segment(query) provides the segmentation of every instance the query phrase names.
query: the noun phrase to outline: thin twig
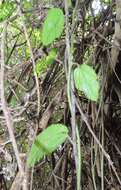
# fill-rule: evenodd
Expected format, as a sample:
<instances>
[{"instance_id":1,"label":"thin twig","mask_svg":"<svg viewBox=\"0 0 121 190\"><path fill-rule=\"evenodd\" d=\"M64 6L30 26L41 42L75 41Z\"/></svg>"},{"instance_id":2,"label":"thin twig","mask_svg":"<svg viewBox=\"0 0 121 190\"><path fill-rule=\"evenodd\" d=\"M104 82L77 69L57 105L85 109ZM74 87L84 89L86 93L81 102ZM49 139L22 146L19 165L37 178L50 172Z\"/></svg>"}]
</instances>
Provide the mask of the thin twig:
<instances>
[{"instance_id":1,"label":"thin twig","mask_svg":"<svg viewBox=\"0 0 121 190\"><path fill-rule=\"evenodd\" d=\"M0 84L1 100L1 106L5 117L6 123L8 130L11 142L12 142L12 144L16 158L19 170L21 174L22 179L24 175L24 171L21 159L20 160L19 152L17 146L16 140L14 134L13 127L14 125L13 120L6 103L4 89L4 74L5 70L4 72L5 58L5 41L7 25L7 22L5 22L2 35L1 44L1 67L0 80Z\"/></svg>"},{"instance_id":2,"label":"thin twig","mask_svg":"<svg viewBox=\"0 0 121 190\"><path fill-rule=\"evenodd\" d=\"M113 171L120 185L121 185L121 181L116 170L116 169L113 164L112 160L111 160L109 155L105 150L100 142L94 133L89 123L88 122L88 121L85 115L81 109L79 104L76 99L76 105L82 117L82 118L86 125L89 131L93 137L96 143L97 143L103 154L107 160Z\"/></svg>"},{"instance_id":3,"label":"thin twig","mask_svg":"<svg viewBox=\"0 0 121 190\"><path fill-rule=\"evenodd\" d=\"M36 65L34 55L33 53L31 44L29 38L26 26L24 20L24 19L22 19L22 24L23 26L24 32L26 39L29 49L32 61L33 69L34 74L36 83L37 95L38 100L37 111L37 116L39 116L40 108L40 95L39 86L39 82L36 71ZM24 18L24 16L21 11L21 7L19 5L19 13L21 17L22 18Z\"/></svg>"}]
</instances>

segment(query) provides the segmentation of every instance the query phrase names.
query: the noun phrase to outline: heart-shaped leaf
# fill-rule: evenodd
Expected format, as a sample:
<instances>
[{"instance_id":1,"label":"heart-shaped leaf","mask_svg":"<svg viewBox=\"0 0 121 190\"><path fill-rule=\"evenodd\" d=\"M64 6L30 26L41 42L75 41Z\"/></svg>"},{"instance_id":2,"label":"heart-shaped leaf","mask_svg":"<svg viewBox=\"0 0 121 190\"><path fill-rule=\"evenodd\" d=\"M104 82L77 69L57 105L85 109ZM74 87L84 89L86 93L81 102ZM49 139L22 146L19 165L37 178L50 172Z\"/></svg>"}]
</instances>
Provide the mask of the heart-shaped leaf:
<instances>
[{"instance_id":1,"label":"heart-shaped leaf","mask_svg":"<svg viewBox=\"0 0 121 190\"><path fill-rule=\"evenodd\" d=\"M37 136L35 139L35 141L32 146L27 162L27 165L30 167L34 166L36 162L37 162L45 156L50 154L57 149L59 145L60 145L64 142L68 135L68 130L66 126L61 124L53 124L51 125Z\"/></svg>"},{"instance_id":2,"label":"heart-shaped leaf","mask_svg":"<svg viewBox=\"0 0 121 190\"><path fill-rule=\"evenodd\" d=\"M84 64L80 65L82 66L77 67L74 71L74 75L75 87L80 91L84 92L84 93L87 97L88 99L93 101L97 101L99 96L99 83L97 79L97 75L93 69L93 68L88 65Z\"/></svg>"},{"instance_id":3,"label":"heart-shaped leaf","mask_svg":"<svg viewBox=\"0 0 121 190\"><path fill-rule=\"evenodd\" d=\"M60 37L60 35L61 35L64 28L64 15L61 9L57 8L53 8L50 10L49 11L46 18L44 22L42 34L42 41L43 45L47 46L48 45L52 43L56 38Z\"/></svg>"}]
</instances>

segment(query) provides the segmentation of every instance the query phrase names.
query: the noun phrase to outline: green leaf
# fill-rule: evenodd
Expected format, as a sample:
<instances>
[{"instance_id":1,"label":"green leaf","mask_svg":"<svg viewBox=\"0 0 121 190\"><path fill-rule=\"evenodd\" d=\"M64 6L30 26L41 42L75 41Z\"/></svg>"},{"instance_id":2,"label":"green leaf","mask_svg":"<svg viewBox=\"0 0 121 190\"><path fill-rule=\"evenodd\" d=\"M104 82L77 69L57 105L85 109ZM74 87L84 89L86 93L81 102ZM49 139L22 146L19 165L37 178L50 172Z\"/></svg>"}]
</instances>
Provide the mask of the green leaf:
<instances>
[{"instance_id":1,"label":"green leaf","mask_svg":"<svg viewBox=\"0 0 121 190\"><path fill-rule=\"evenodd\" d=\"M52 43L55 39L60 37L63 31L64 27L64 15L61 9L57 8L53 8L50 10L49 11L46 18L44 22L42 34L42 41L43 45L47 46L48 45Z\"/></svg>"},{"instance_id":2,"label":"green leaf","mask_svg":"<svg viewBox=\"0 0 121 190\"><path fill-rule=\"evenodd\" d=\"M9 17L10 17L13 12L14 8L14 4L9 2L5 2L7 3L2 3L0 6L0 22L4 21L5 20Z\"/></svg>"},{"instance_id":3,"label":"green leaf","mask_svg":"<svg viewBox=\"0 0 121 190\"><path fill-rule=\"evenodd\" d=\"M93 101L97 101L99 96L99 83L97 79L97 76L95 72L92 67L88 66L90 65L82 64L81 66L77 67L74 71L74 75L75 87L80 91L84 92L84 93L87 97L88 99Z\"/></svg>"},{"instance_id":4,"label":"green leaf","mask_svg":"<svg viewBox=\"0 0 121 190\"><path fill-rule=\"evenodd\" d=\"M30 167L34 166L36 162L37 162L45 156L50 154L54 151L64 142L68 135L68 130L66 126L61 124L53 124L51 125L37 136L35 139L35 141L32 146L27 162L27 165Z\"/></svg>"},{"instance_id":5,"label":"green leaf","mask_svg":"<svg viewBox=\"0 0 121 190\"><path fill-rule=\"evenodd\" d=\"M47 71L45 70L49 67L48 66L52 64L56 58L57 54L57 52L55 48L54 48L49 52L48 56L41 58L43 59L38 60L37 64L36 65L36 72L38 76L39 77L41 73L42 72Z\"/></svg>"}]
</instances>

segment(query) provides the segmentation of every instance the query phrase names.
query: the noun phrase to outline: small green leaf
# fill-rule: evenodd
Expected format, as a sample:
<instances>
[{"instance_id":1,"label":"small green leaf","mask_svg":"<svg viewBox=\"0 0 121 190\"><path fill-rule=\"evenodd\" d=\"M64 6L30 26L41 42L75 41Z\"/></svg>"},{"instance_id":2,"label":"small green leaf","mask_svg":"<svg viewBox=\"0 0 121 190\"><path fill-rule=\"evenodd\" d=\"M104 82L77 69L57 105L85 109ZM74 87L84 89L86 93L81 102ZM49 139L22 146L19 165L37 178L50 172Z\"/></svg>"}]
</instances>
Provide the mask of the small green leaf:
<instances>
[{"instance_id":1,"label":"small green leaf","mask_svg":"<svg viewBox=\"0 0 121 190\"><path fill-rule=\"evenodd\" d=\"M51 125L37 136L35 139L35 141L32 146L27 162L27 165L30 167L34 166L36 162L37 162L45 156L50 154L54 151L64 142L68 135L68 130L66 126L61 124L53 124Z\"/></svg>"},{"instance_id":2,"label":"small green leaf","mask_svg":"<svg viewBox=\"0 0 121 190\"><path fill-rule=\"evenodd\" d=\"M54 48L52 49L51 50L46 58L46 62L47 66L53 63L56 58L57 54L57 50Z\"/></svg>"},{"instance_id":3,"label":"small green leaf","mask_svg":"<svg viewBox=\"0 0 121 190\"><path fill-rule=\"evenodd\" d=\"M54 48L49 52L48 56L41 58L43 59L38 60L37 64L36 65L36 71L38 78L40 76L41 72L47 71L45 70L49 67L48 66L52 64L56 58L57 54L57 52L55 48Z\"/></svg>"},{"instance_id":4,"label":"small green leaf","mask_svg":"<svg viewBox=\"0 0 121 190\"><path fill-rule=\"evenodd\" d=\"M50 10L49 11L46 18L44 22L42 34L42 41L43 45L47 46L48 45L52 43L55 39L60 37L63 31L64 27L64 15L61 9L57 8L54 8Z\"/></svg>"},{"instance_id":5,"label":"small green leaf","mask_svg":"<svg viewBox=\"0 0 121 190\"><path fill-rule=\"evenodd\" d=\"M4 21L5 20L9 17L10 17L13 12L14 8L14 4L9 2L4 2L6 3L2 3L0 6L0 22Z\"/></svg>"},{"instance_id":6,"label":"small green leaf","mask_svg":"<svg viewBox=\"0 0 121 190\"><path fill-rule=\"evenodd\" d=\"M99 83L97 79L97 75L93 69L93 68L88 65L84 64L80 65L82 66L77 67L74 71L74 75L75 87L80 91L84 92L84 93L87 97L89 99L93 101L97 101L99 96Z\"/></svg>"}]
</instances>

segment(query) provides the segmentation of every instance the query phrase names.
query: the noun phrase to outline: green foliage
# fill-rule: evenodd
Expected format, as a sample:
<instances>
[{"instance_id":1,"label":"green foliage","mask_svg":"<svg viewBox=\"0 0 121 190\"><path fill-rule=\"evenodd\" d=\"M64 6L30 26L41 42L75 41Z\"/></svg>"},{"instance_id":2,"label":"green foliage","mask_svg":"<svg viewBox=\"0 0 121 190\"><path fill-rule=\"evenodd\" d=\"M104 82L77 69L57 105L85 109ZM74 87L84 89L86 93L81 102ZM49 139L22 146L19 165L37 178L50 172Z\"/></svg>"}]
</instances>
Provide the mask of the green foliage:
<instances>
[{"instance_id":1,"label":"green foliage","mask_svg":"<svg viewBox=\"0 0 121 190\"><path fill-rule=\"evenodd\" d=\"M17 101L15 97L13 97L10 103L10 106L15 107L17 105Z\"/></svg>"},{"instance_id":2,"label":"green foliage","mask_svg":"<svg viewBox=\"0 0 121 190\"><path fill-rule=\"evenodd\" d=\"M36 162L37 162L45 156L50 154L58 148L65 140L68 136L68 130L66 126L61 124L52 124L46 129L42 132L36 137L31 149L27 162L27 165L30 167L34 166Z\"/></svg>"},{"instance_id":3,"label":"green foliage","mask_svg":"<svg viewBox=\"0 0 121 190\"><path fill-rule=\"evenodd\" d=\"M25 9L31 9L32 7L32 2L30 1L25 0L23 1L22 2L22 7Z\"/></svg>"},{"instance_id":4,"label":"green foliage","mask_svg":"<svg viewBox=\"0 0 121 190\"><path fill-rule=\"evenodd\" d=\"M101 2L105 5L110 5L110 0L104 0Z\"/></svg>"},{"instance_id":5,"label":"green foliage","mask_svg":"<svg viewBox=\"0 0 121 190\"><path fill-rule=\"evenodd\" d=\"M57 55L57 53L56 49L52 49L48 55L49 56L46 56L39 60L38 61L36 65L36 72L38 76L39 77L42 71L43 72L47 70L45 69L49 68L47 67L53 63Z\"/></svg>"},{"instance_id":6,"label":"green foliage","mask_svg":"<svg viewBox=\"0 0 121 190\"><path fill-rule=\"evenodd\" d=\"M68 7L71 8L72 8L72 0L67 0L68 4Z\"/></svg>"},{"instance_id":7,"label":"green foliage","mask_svg":"<svg viewBox=\"0 0 121 190\"><path fill-rule=\"evenodd\" d=\"M25 1L21 1L21 6L24 11L25 11L24 16L24 20L26 23L27 24L29 22L32 15L32 12L31 11L33 7L33 1L23 0Z\"/></svg>"},{"instance_id":8,"label":"green foliage","mask_svg":"<svg viewBox=\"0 0 121 190\"><path fill-rule=\"evenodd\" d=\"M38 47L40 45L42 36L42 32L41 29L35 28L32 33L31 39L32 43L32 47Z\"/></svg>"},{"instance_id":9,"label":"green foliage","mask_svg":"<svg viewBox=\"0 0 121 190\"><path fill-rule=\"evenodd\" d=\"M49 11L46 18L44 22L42 34L42 41L43 45L47 46L48 45L52 43L55 39L60 37L63 31L64 27L64 16L62 10L58 8L54 8L50 10Z\"/></svg>"},{"instance_id":10,"label":"green foliage","mask_svg":"<svg viewBox=\"0 0 121 190\"><path fill-rule=\"evenodd\" d=\"M30 58L30 50L28 46L25 48L25 54L26 60Z\"/></svg>"},{"instance_id":11,"label":"green foliage","mask_svg":"<svg viewBox=\"0 0 121 190\"><path fill-rule=\"evenodd\" d=\"M5 20L11 16L13 12L14 8L14 4L11 2L12 3L8 2L4 2L6 3L2 3L0 6L0 22L4 21Z\"/></svg>"},{"instance_id":12,"label":"green foliage","mask_svg":"<svg viewBox=\"0 0 121 190\"><path fill-rule=\"evenodd\" d=\"M51 50L47 57L46 56L46 61L47 65L48 65L52 64L54 60L55 60L57 56L57 52L55 48L51 49Z\"/></svg>"},{"instance_id":13,"label":"green foliage","mask_svg":"<svg viewBox=\"0 0 121 190\"><path fill-rule=\"evenodd\" d=\"M98 100L99 92L99 82L97 80L97 76L95 72L89 65L83 64L81 66L77 67L74 71L74 75L75 87L80 91L84 92L84 93L87 97L89 100L96 101Z\"/></svg>"}]
</instances>

